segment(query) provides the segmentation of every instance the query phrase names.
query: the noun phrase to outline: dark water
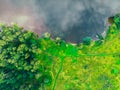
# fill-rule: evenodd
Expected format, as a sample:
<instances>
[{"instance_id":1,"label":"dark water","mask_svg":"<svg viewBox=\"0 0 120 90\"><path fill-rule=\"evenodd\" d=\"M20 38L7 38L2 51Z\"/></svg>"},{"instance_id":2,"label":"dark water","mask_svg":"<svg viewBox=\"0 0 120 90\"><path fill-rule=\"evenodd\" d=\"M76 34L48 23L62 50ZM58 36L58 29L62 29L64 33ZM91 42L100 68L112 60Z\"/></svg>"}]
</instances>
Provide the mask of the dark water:
<instances>
[{"instance_id":1,"label":"dark water","mask_svg":"<svg viewBox=\"0 0 120 90\"><path fill-rule=\"evenodd\" d=\"M67 41L70 42L78 43L81 42L83 37L89 36L95 39L97 33L102 34L106 28L106 21L108 17L113 15L119 12L120 10L120 0L18 0L1 0L0 3L0 21L2 22L6 22L10 23L12 22L16 22L20 25L32 30L40 35L45 32L50 32L52 35L52 37L56 37L58 36Z\"/></svg>"}]
</instances>

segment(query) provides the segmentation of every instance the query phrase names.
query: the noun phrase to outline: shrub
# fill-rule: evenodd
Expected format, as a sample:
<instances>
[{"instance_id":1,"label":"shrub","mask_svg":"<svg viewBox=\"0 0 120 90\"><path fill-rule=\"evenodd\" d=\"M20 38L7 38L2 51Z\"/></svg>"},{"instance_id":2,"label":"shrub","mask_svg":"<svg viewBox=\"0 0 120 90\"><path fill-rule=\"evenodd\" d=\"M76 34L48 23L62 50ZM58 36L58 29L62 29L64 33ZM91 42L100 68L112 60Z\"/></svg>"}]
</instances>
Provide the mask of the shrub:
<instances>
[{"instance_id":1,"label":"shrub","mask_svg":"<svg viewBox=\"0 0 120 90\"><path fill-rule=\"evenodd\" d=\"M83 44L86 45L90 45L92 40L91 37L85 37L87 38L83 38Z\"/></svg>"}]
</instances>

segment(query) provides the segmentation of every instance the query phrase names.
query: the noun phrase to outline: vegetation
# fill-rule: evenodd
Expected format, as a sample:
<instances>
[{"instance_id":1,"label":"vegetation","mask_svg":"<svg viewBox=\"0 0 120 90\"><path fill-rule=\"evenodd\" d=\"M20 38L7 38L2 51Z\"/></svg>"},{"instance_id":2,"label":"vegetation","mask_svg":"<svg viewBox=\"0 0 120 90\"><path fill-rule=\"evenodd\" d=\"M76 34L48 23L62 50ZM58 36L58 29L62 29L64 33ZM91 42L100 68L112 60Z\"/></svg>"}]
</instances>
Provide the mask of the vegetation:
<instances>
[{"instance_id":1,"label":"vegetation","mask_svg":"<svg viewBox=\"0 0 120 90\"><path fill-rule=\"evenodd\" d=\"M85 37L87 38L83 38L83 44L86 45L90 45L92 40L91 37Z\"/></svg>"},{"instance_id":2,"label":"vegetation","mask_svg":"<svg viewBox=\"0 0 120 90\"><path fill-rule=\"evenodd\" d=\"M1 28L0 37L0 90L37 90L41 87L43 87L43 84L48 83L50 82L51 78L50 74L48 75L49 72L44 69L48 67L45 67L43 64L42 66L43 61L42 60L38 60L36 56L42 56L42 52L41 52L39 39L37 35L29 31L22 30L24 29L15 25L11 26L1 25L0 28ZM49 82L48 80L49 78Z\"/></svg>"},{"instance_id":3,"label":"vegetation","mask_svg":"<svg viewBox=\"0 0 120 90\"><path fill-rule=\"evenodd\" d=\"M59 38L54 39L50 38L50 34L48 33L47 33L40 38L35 34L29 31L26 31L16 25L9 26L5 25L0 26L1 30L0 35L0 90L119 90L120 88L120 52L120 46L119 41L120 43L120 19L119 15L114 17L114 22L109 28L107 32L106 37L103 38L101 35L98 35L98 40L94 41L89 37L84 38L82 43L79 45L73 45L69 43L67 43Z\"/></svg>"}]
</instances>

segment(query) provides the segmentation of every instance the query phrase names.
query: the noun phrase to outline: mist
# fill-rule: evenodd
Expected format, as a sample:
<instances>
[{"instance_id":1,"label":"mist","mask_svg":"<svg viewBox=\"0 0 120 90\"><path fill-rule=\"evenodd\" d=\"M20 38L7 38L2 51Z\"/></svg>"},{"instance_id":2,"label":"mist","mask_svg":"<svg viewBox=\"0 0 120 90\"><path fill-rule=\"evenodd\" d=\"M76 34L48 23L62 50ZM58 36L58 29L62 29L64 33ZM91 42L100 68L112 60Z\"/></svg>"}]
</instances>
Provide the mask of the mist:
<instances>
[{"instance_id":1,"label":"mist","mask_svg":"<svg viewBox=\"0 0 120 90\"><path fill-rule=\"evenodd\" d=\"M80 43L81 42L83 38L88 36L94 38L92 39L96 39L96 33L103 34L103 31L104 33L107 27L107 18L116 14L120 12L120 0L75 0L28 0L2 0L0 2L0 22L11 23L11 22L15 22L24 27L25 27L25 29L33 30L35 32L40 36L44 33L47 32L51 33L51 34L54 39L56 37L60 37L68 42L76 43Z\"/></svg>"}]
</instances>

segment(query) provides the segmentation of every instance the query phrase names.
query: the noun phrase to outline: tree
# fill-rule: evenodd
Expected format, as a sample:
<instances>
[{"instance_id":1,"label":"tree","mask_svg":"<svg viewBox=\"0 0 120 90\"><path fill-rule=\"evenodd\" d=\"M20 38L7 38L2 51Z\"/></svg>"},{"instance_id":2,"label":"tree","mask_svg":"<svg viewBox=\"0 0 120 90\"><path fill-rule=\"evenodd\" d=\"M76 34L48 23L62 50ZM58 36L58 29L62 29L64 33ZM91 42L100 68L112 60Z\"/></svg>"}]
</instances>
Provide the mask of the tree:
<instances>
[{"instance_id":1,"label":"tree","mask_svg":"<svg viewBox=\"0 0 120 90\"><path fill-rule=\"evenodd\" d=\"M38 35L37 35L32 32L26 30L26 31L22 28L15 24L11 26L4 25L0 25L1 30L0 35L0 90L37 90L43 86L45 84L47 84L51 82L51 77L49 73L45 68L47 67L41 62L43 61L37 58L38 55L42 55L42 52L40 48L40 43Z\"/></svg>"}]
</instances>

